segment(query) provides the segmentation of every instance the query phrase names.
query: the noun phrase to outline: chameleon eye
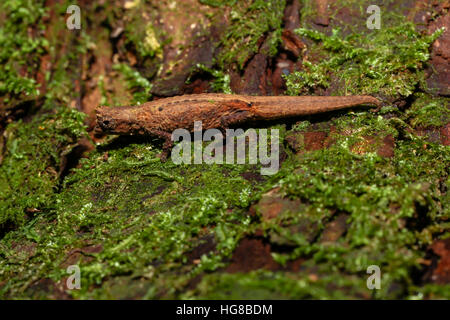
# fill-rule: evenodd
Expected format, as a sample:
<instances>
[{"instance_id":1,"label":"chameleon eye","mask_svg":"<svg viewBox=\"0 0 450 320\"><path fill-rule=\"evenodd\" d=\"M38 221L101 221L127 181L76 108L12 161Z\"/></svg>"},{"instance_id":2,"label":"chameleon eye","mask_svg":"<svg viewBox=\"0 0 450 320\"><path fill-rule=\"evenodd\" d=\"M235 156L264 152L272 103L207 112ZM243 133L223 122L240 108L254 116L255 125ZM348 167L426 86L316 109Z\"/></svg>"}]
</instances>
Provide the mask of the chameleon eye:
<instances>
[{"instance_id":1,"label":"chameleon eye","mask_svg":"<svg viewBox=\"0 0 450 320\"><path fill-rule=\"evenodd\" d=\"M98 120L97 120L99 125L102 129L106 131L114 129L115 125L115 121L109 116L104 116L104 117Z\"/></svg>"},{"instance_id":2,"label":"chameleon eye","mask_svg":"<svg viewBox=\"0 0 450 320\"><path fill-rule=\"evenodd\" d=\"M159 107L158 110L161 111L164 109L161 107Z\"/></svg>"}]
</instances>

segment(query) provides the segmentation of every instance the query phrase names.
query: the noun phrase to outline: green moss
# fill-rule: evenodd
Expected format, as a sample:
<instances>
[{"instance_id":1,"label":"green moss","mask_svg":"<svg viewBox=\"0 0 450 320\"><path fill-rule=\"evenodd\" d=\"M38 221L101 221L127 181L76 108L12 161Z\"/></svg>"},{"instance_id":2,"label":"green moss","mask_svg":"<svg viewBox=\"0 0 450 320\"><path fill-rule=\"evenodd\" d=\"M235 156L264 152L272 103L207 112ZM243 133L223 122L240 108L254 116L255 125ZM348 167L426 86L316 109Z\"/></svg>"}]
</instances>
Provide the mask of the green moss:
<instances>
[{"instance_id":1,"label":"green moss","mask_svg":"<svg viewBox=\"0 0 450 320\"><path fill-rule=\"evenodd\" d=\"M160 291L169 290L169 296L177 292L171 292L173 283L168 280L173 272L181 272L186 275L179 284L182 289L195 275L207 270L214 270L223 265L223 259L229 256L244 232L248 232L250 219L246 214L246 209L260 187L244 179L239 173L249 171L250 166L210 165L177 166L169 162L162 164L155 156L160 151L151 144L143 143L113 149L102 147L81 162L81 168L74 170L74 174L65 180L62 192L57 196L55 212L58 221L50 233L36 231L41 235L37 242L40 255L34 262L38 264L47 261L43 269L58 281L66 272L59 265L65 258L66 247L81 247L86 243L101 243L104 249L89 263L81 262L83 279L81 292L71 292L75 297L105 297L105 290L92 290L93 285L102 283L105 279L121 275L146 273L150 267L153 273L152 284ZM199 264L188 263L187 254L200 243L204 237L212 237L214 250L199 257ZM14 273L12 265L5 264L2 278L11 277ZM9 233L3 244L17 237L22 230L16 234ZM24 282L14 283L10 289L14 294ZM30 269L37 268L30 260ZM105 161L105 151L109 155ZM22 281L32 281L28 278Z\"/></svg>"},{"instance_id":2,"label":"green moss","mask_svg":"<svg viewBox=\"0 0 450 320\"><path fill-rule=\"evenodd\" d=\"M254 53L258 52L258 43L263 36L269 36L269 45L265 53L271 56L275 55L279 44L281 40L281 34L282 30L281 26L283 13L285 6L285 1L246 0L247 1L239 1L231 4L227 2L231 7L231 11L230 16L231 22L220 42L222 49L217 61L220 68L228 67L235 62L240 70L243 68L244 64Z\"/></svg>"},{"instance_id":3,"label":"green moss","mask_svg":"<svg viewBox=\"0 0 450 320\"><path fill-rule=\"evenodd\" d=\"M264 233L271 239L292 246L292 251L287 257L291 259L302 257L310 257L323 273L328 274L336 270L351 274L362 272L371 264L380 265L383 275L383 289L377 293L377 297L395 297L396 293L389 292L389 288L396 283L402 283L407 288L413 289L413 283L410 277L411 271L420 267L419 260L424 254L422 250L431 243L435 233L448 228L447 220L450 216L447 207L448 197L439 191L442 177L448 177L448 168L447 163L450 156L449 149L444 146L426 143L423 139L413 136L408 139L396 141L395 156L391 159L382 158L372 151L356 155L352 150L353 142L365 138L374 128L384 134L391 134L396 137L406 135L401 129L395 129L395 121L361 114L357 117L347 116L336 120L337 133L346 128L349 135L334 134L335 144L329 148L304 154L298 158L298 162L284 166L278 177L273 178L279 181L282 195L289 198L299 199L308 205L299 207L297 212L286 212L263 225ZM344 236L331 246L316 242L310 243L304 236L292 233L293 226L305 224L305 218L317 224L320 231L324 229L324 224L336 211L349 214L349 227ZM278 256L278 261L283 261L284 257ZM374 122L381 122L375 126Z\"/></svg>"},{"instance_id":4,"label":"green moss","mask_svg":"<svg viewBox=\"0 0 450 320\"><path fill-rule=\"evenodd\" d=\"M38 87L33 77L39 66L39 57L45 51L48 46L48 41L39 34L45 29L41 20L46 13L44 6L44 1L14 0L6 0L1 3L0 9L4 12L8 19L2 19L0 26L0 46L2 49L0 53L0 95L6 95L7 98L17 97L21 95L27 96L32 95L39 95ZM33 35L28 32L32 27L34 31Z\"/></svg>"},{"instance_id":5,"label":"green moss","mask_svg":"<svg viewBox=\"0 0 450 320\"><path fill-rule=\"evenodd\" d=\"M197 64L196 66L196 70L210 75L214 78L211 82L211 85L213 92L217 92L221 93L232 94L232 91L230 85L230 76L222 71L209 68L201 64ZM189 78L186 82L186 83L190 83L190 79Z\"/></svg>"},{"instance_id":6,"label":"green moss","mask_svg":"<svg viewBox=\"0 0 450 320\"><path fill-rule=\"evenodd\" d=\"M139 14L135 14L136 17L131 16L132 21L131 19L130 23L126 25L125 31L128 43L136 47L136 51L141 59L140 60L147 58L152 58L158 55L160 59L162 54L162 49L161 40L159 40L160 34L159 37L156 33L156 30L151 23L145 22ZM136 13L142 10L143 3L140 3L138 7L132 9L132 11Z\"/></svg>"},{"instance_id":7,"label":"green moss","mask_svg":"<svg viewBox=\"0 0 450 320\"><path fill-rule=\"evenodd\" d=\"M217 44L221 51L215 59L214 67L210 68L200 65L196 66L197 70L213 75L212 88L214 92L231 93L229 71L230 68L236 68L242 70L246 62L256 53L260 50L265 54L271 57L275 56L281 41L282 25L282 18L284 13L285 1L273 1L251 0L240 1L228 0L223 1L209 0L200 0L200 3L216 7L221 7L228 6L230 10L229 16L230 22ZM260 48L262 39L267 39L267 44L264 48ZM216 15L216 21L219 14L220 17L223 13L219 11Z\"/></svg>"},{"instance_id":8,"label":"green moss","mask_svg":"<svg viewBox=\"0 0 450 320\"><path fill-rule=\"evenodd\" d=\"M232 6L236 3L236 0L199 0L200 3L206 5L212 6L213 7Z\"/></svg>"},{"instance_id":9,"label":"green moss","mask_svg":"<svg viewBox=\"0 0 450 320\"><path fill-rule=\"evenodd\" d=\"M48 53L50 57L51 68L45 75L46 87L46 106L50 111L53 107L53 103L65 105L72 105L77 99L81 99L80 95L83 89L80 85L81 77L87 64L82 64L82 56L87 54L89 49L95 47L95 41L89 36L87 28L81 28L81 30L68 30L65 23L55 22L50 24L46 29L46 39L48 39L49 45ZM56 16L64 16L68 7L74 3L69 0L63 2L54 4L52 8ZM87 25L87 14L81 13L81 26Z\"/></svg>"},{"instance_id":10,"label":"green moss","mask_svg":"<svg viewBox=\"0 0 450 320\"><path fill-rule=\"evenodd\" d=\"M155 12L152 7L148 12L151 14L151 17L145 16L147 17L142 16L142 11L146 11L148 8L148 4L141 0L136 6L126 12L125 13L126 18L129 22L125 25L126 44L134 49L137 54L137 57L140 63L160 62L162 58L162 49L164 45L170 42L170 38L167 38L164 32L161 28L156 28L152 23L156 17Z\"/></svg>"},{"instance_id":11,"label":"green moss","mask_svg":"<svg viewBox=\"0 0 450 320\"><path fill-rule=\"evenodd\" d=\"M325 276L318 279L310 278L308 273L302 272L297 273L279 272L272 272L260 270L242 274L243 273L232 274L220 273L205 276L194 292L190 292L183 297L185 298L208 299L247 299L251 300L255 299L259 300L268 299L338 299L353 298L359 294L360 298L367 296L367 291L363 290L365 283L358 277L343 276L339 274ZM355 288L362 288L356 291Z\"/></svg>"},{"instance_id":12,"label":"green moss","mask_svg":"<svg viewBox=\"0 0 450 320\"><path fill-rule=\"evenodd\" d=\"M127 85L128 90L133 91L133 100L130 104L139 104L144 103L150 100L151 96L150 91L152 87L151 83L137 71L132 69L131 67L125 64L117 64L113 66L113 69L118 71L122 73L125 78Z\"/></svg>"},{"instance_id":13,"label":"green moss","mask_svg":"<svg viewBox=\"0 0 450 320\"><path fill-rule=\"evenodd\" d=\"M338 298L371 297L365 286L367 265L380 265L382 272L382 289L374 296L380 298L426 295L446 296L445 289L417 288L410 275L418 267L425 248L431 243L434 234L445 228L449 213L445 208L445 197L438 189L442 177L448 176L448 149L409 135L407 139L397 141L394 159L384 159L372 151L358 155L352 151L353 144L368 136L382 132L397 137L407 135L396 119L384 119L367 112L346 115L332 121L337 133L346 130L348 135L334 134L335 143L329 148L291 157L285 161L280 172L263 183L256 184L244 179L240 173L256 170L252 166L226 165L174 165L170 161L162 164L156 156L160 150L151 142L125 145L115 138L100 146L65 180L51 216L41 216L16 232L10 232L0 243L0 254L8 258L2 262L1 279L10 279L3 291L3 297L27 295L20 290L35 280L46 276L58 282L67 274L61 264L65 261L69 250L95 244L103 246L101 252L78 259L82 274L82 290L68 292L75 298L116 298L130 296L129 287L147 298L247 298ZM272 244L291 249L290 253L273 251L272 256L282 264L299 257L305 260L302 270L313 270L319 277L310 277L308 273L270 272L260 271L233 275L216 273L218 268L225 266L239 240L259 228ZM250 204L257 202L262 192L281 185L281 195L293 199L300 199L302 204L296 211L282 212L275 220L265 221L250 218L247 213ZM37 254L27 261L28 276L14 269L11 242L23 238L37 243ZM347 232L335 244L324 244L316 241L336 212L349 214ZM192 250L206 241L212 242L212 246L201 255L190 257ZM195 290L185 290L190 282L199 275L204 277ZM312 226L310 238L305 232L305 222ZM305 122L300 128L307 130L309 125ZM401 292L391 289L400 286Z\"/></svg>"},{"instance_id":14,"label":"green moss","mask_svg":"<svg viewBox=\"0 0 450 320\"><path fill-rule=\"evenodd\" d=\"M295 72L286 77L289 95L298 95L312 92L318 88L328 88L332 82L340 84L336 94L360 93L380 95L389 99L408 96L412 94L415 88L423 82L423 66L429 58L428 49L432 42L442 34L442 30L436 32L430 36L422 35L415 31L415 25L401 17L396 17L397 23L382 28L366 34L352 33L345 37L340 35L339 29L334 29L331 35L327 36L317 31L301 28L295 31L300 35L316 41L316 45L311 48L313 55L323 56L322 62L314 63L306 61L304 65L304 70Z\"/></svg>"},{"instance_id":15,"label":"green moss","mask_svg":"<svg viewBox=\"0 0 450 320\"><path fill-rule=\"evenodd\" d=\"M405 116L408 120L412 127L416 128L419 127L434 127L439 128L448 123L450 119L450 109L449 98L432 98L424 94L420 94L409 109L406 111Z\"/></svg>"},{"instance_id":16,"label":"green moss","mask_svg":"<svg viewBox=\"0 0 450 320\"><path fill-rule=\"evenodd\" d=\"M0 191L0 229L9 229L24 223L27 211L30 215L37 213L45 212L54 207L54 195L57 187L62 155L67 154L80 137L85 134L85 129L82 123L84 117L81 113L68 109L62 109L57 113L35 117L29 124L19 121L8 126L5 133L6 141L5 153L0 170L0 183L2 187Z\"/></svg>"},{"instance_id":17,"label":"green moss","mask_svg":"<svg viewBox=\"0 0 450 320\"><path fill-rule=\"evenodd\" d=\"M450 286L448 285L428 284L424 286L419 288L418 288L414 295L407 297L411 300L420 300L425 298L428 299L439 300L437 299L447 300L450 296Z\"/></svg>"}]
</instances>

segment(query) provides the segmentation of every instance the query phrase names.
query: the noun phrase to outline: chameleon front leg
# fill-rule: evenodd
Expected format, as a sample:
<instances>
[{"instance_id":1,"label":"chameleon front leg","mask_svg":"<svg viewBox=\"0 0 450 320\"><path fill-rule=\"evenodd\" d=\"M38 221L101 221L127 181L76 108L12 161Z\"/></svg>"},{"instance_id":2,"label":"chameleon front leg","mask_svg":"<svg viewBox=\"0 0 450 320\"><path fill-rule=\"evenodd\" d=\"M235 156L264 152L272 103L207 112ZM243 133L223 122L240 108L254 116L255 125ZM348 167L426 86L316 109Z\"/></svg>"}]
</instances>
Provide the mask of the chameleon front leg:
<instances>
[{"instance_id":1,"label":"chameleon front leg","mask_svg":"<svg viewBox=\"0 0 450 320\"><path fill-rule=\"evenodd\" d=\"M246 110L239 110L234 112L233 112L223 116L220 119L220 123L223 129L224 128L228 128L232 126L235 126L248 121L252 119L253 115L252 113Z\"/></svg>"},{"instance_id":2,"label":"chameleon front leg","mask_svg":"<svg viewBox=\"0 0 450 320\"><path fill-rule=\"evenodd\" d=\"M161 159L162 162L168 161L167 160L174 145L174 144L171 138L171 135L169 134L168 138L164 138L165 140L162 147L163 150L162 151L160 159Z\"/></svg>"},{"instance_id":3,"label":"chameleon front leg","mask_svg":"<svg viewBox=\"0 0 450 320\"><path fill-rule=\"evenodd\" d=\"M160 155L160 158L162 162L166 162L174 145L171 134L167 132L163 131L155 130L148 130L148 134L152 136L155 136L163 140L164 140L162 148L162 151Z\"/></svg>"}]
</instances>

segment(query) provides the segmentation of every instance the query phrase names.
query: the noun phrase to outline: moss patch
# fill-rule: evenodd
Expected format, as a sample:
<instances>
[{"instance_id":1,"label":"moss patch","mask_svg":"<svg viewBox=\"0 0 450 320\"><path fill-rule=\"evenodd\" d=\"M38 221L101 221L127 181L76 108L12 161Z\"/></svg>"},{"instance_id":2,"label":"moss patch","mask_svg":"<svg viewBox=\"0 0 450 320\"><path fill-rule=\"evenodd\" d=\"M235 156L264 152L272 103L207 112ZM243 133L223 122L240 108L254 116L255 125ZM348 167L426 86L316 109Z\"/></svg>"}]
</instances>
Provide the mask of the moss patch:
<instances>
[{"instance_id":1,"label":"moss patch","mask_svg":"<svg viewBox=\"0 0 450 320\"><path fill-rule=\"evenodd\" d=\"M9 125L5 133L6 139L5 153L0 170L0 183L2 187L0 191L0 227L2 235L6 230L13 228L24 223L26 217L45 212L54 207L54 194L57 189L61 167L61 157L70 152L72 148L85 133L85 128L82 123L84 117L81 113L68 109L61 109L58 113L43 115L35 118L29 123L23 123L22 121Z\"/></svg>"},{"instance_id":2,"label":"moss patch","mask_svg":"<svg viewBox=\"0 0 450 320\"><path fill-rule=\"evenodd\" d=\"M301 28L295 31L300 35L316 41L311 50L311 55L321 58L321 62L304 61L304 70L292 73L286 77L289 95L298 95L313 92L318 89L326 89L333 85L338 90L332 90L335 95L360 93L378 95L391 101L411 95L417 86L422 85L424 64L429 58L429 48L432 42L442 34L442 29L431 36L422 35L415 31L415 25L401 17L396 17L395 21L390 25L366 34L354 33L344 37L340 35L339 29L334 29L332 34L328 36L318 31Z\"/></svg>"},{"instance_id":3,"label":"moss patch","mask_svg":"<svg viewBox=\"0 0 450 320\"><path fill-rule=\"evenodd\" d=\"M0 8L4 15L0 24L0 45L2 49L0 53L0 96L6 96L6 103L11 98L21 96L39 95L38 86L34 78L35 74L39 67L39 56L45 51L48 46L47 40L39 34L45 29L42 20L46 13L44 6L43 1L18 1L7 0L2 2ZM29 30L33 30L32 34Z\"/></svg>"},{"instance_id":4,"label":"moss patch","mask_svg":"<svg viewBox=\"0 0 450 320\"><path fill-rule=\"evenodd\" d=\"M281 34L282 30L281 26L285 1L245 0L247 1L223 1L219 4L219 1L204 1L205 4L213 5L229 5L231 9L230 16L231 22L220 42L222 49L217 61L220 68L228 67L233 63L237 63L238 68L242 69L246 61L254 54L258 52L259 46L263 36L268 36L270 40L267 54L271 56L275 55L281 39Z\"/></svg>"}]
</instances>

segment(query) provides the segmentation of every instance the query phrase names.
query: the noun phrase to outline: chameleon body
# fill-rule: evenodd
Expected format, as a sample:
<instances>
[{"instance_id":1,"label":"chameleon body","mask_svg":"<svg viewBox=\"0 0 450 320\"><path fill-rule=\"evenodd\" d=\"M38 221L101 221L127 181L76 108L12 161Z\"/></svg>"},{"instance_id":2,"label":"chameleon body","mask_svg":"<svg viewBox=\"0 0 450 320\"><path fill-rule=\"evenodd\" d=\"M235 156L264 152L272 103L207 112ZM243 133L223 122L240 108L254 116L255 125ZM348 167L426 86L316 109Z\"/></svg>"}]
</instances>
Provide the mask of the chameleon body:
<instances>
[{"instance_id":1,"label":"chameleon body","mask_svg":"<svg viewBox=\"0 0 450 320\"><path fill-rule=\"evenodd\" d=\"M193 94L167 98L145 103L139 106L128 106L112 108L106 107L101 107L96 110L97 118L97 131L110 134L127 135L146 135L159 137L165 139L164 150L172 147L171 134L174 130L182 128L194 132L194 121L201 121L203 130L214 128L225 129L249 122L264 120L272 120L317 114L337 110L363 105L371 105L380 107L380 101L372 96L254 96L219 94Z\"/></svg>"}]
</instances>

